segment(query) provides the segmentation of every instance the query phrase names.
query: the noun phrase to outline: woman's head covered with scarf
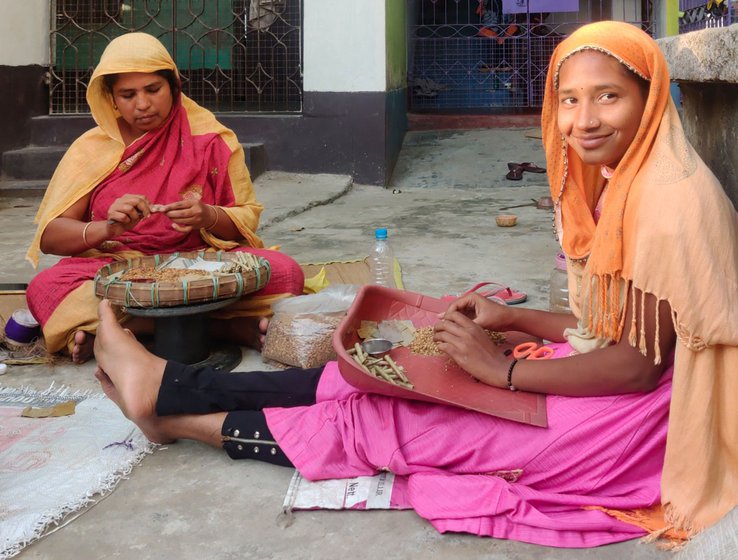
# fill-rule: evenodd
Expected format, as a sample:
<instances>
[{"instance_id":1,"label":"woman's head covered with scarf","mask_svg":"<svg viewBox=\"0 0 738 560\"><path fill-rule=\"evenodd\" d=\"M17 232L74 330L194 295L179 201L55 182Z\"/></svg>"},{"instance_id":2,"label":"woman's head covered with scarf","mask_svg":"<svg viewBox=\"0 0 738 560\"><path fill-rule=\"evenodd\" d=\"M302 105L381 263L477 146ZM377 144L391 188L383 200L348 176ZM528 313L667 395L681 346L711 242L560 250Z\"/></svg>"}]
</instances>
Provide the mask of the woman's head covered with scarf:
<instances>
[{"instance_id":1,"label":"woman's head covered with scarf","mask_svg":"<svg viewBox=\"0 0 738 560\"><path fill-rule=\"evenodd\" d=\"M163 44L153 36L145 33L129 33L113 39L105 50L90 80L87 91L87 101L96 123L113 138L120 138L117 121L120 115L115 108L110 88L105 79L120 74L132 72L137 73L152 73L169 70L174 75L176 87L172 92L174 104L180 102L179 89L180 76L176 64Z\"/></svg>"},{"instance_id":2,"label":"woman's head covered with scarf","mask_svg":"<svg viewBox=\"0 0 738 560\"><path fill-rule=\"evenodd\" d=\"M229 160L220 171L228 187L223 192L224 199L214 199L230 217L249 246L260 247L264 244L256 234L262 207L256 199L245 161L242 146L233 132L222 125L210 111L200 106L179 91L179 70L165 47L157 38L145 33L128 33L112 40L105 49L90 81L87 92L87 99L93 117L98 126L86 132L72 144L54 173L36 216L38 228L26 257L35 267L38 263L41 237L46 226L50 221L59 216L81 198L91 192L115 171L126 148L119 126L120 113L116 110L108 76L131 73L152 73L167 71L172 72L177 87L173 94L172 113L181 112L192 136L217 135L231 152ZM217 249L232 249L239 243L220 240L205 230L202 235L208 245ZM185 158L180 163L186 166L195 167L198 163Z\"/></svg>"},{"instance_id":3,"label":"woman's head covered with scarf","mask_svg":"<svg viewBox=\"0 0 738 560\"><path fill-rule=\"evenodd\" d=\"M621 331L617 309L620 305L618 284L629 264L623 253L624 230L635 224L625 223L625 209L634 180L647 160L667 106L671 104L668 71L665 59L653 40L645 33L632 25L619 22L600 22L582 27L559 45L552 56L547 80L542 118L548 171L552 195L561 212L564 232L561 239L563 249L569 259L586 261L588 272L597 282L597 291L589 296L597 299L589 311L600 311L601 317L593 317L589 327L596 335L613 340L619 339ZM649 89L639 127L630 146L616 167L609 181L606 209L595 228L593 211L604 186L600 165L587 165L565 140L560 130L557 117L559 102L558 90L561 68L570 58L584 51L595 51L612 57L624 66L632 75L648 82Z\"/></svg>"}]
</instances>

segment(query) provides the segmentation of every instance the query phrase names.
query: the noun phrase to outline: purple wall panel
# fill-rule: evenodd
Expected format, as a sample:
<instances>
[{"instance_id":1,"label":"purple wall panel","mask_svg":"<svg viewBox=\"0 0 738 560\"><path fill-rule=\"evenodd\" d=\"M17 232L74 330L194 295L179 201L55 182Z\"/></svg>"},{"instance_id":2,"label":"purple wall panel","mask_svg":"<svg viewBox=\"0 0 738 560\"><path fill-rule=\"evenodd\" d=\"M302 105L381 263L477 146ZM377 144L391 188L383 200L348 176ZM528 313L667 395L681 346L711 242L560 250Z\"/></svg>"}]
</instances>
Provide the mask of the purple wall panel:
<instances>
[{"instance_id":1,"label":"purple wall panel","mask_svg":"<svg viewBox=\"0 0 738 560\"><path fill-rule=\"evenodd\" d=\"M503 13L510 14L532 12L530 13L549 12L579 12L579 0L503 0Z\"/></svg>"}]
</instances>

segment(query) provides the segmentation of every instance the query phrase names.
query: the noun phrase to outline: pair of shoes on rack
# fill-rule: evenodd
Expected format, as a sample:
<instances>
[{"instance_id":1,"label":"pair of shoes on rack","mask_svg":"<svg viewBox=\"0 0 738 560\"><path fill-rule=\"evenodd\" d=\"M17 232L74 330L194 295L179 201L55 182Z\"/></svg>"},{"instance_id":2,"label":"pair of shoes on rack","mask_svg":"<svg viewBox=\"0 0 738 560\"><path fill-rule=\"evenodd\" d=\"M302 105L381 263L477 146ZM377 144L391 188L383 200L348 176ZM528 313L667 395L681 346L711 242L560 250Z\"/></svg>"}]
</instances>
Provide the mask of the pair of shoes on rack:
<instances>
[{"instance_id":1,"label":"pair of shoes on rack","mask_svg":"<svg viewBox=\"0 0 738 560\"><path fill-rule=\"evenodd\" d=\"M416 96L423 97L436 97L439 91L443 91L449 88L446 84L439 84L431 79L417 78L412 80L413 92Z\"/></svg>"},{"instance_id":2,"label":"pair of shoes on rack","mask_svg":"<svg viewBox=\"0 0 738 560\"><path fill-rule=\"evenodd\" d=\"M507 180L521 180L522 178L523 172L540 173L545 173L546 169L540 167L530 162L526 162L522 163L507 163L509 171L506 175Z\"/></svg>"}]
</instances>

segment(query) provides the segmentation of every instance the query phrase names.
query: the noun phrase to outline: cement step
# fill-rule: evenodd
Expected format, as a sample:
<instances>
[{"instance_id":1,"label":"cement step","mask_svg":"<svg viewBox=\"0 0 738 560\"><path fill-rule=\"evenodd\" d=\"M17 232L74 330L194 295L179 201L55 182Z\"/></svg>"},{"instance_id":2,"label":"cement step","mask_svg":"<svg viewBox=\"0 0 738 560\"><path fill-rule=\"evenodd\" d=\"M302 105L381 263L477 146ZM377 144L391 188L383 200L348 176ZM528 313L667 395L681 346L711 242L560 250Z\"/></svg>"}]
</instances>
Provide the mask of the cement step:
<instances>
[{"instance_id":1,"label":"cement step","mask_svg":"<svg viewBox=\"0 0 738 560\"><path fill-rule=\"evenodd\" d=\"M26 183L43 181L48 182L67 148L66 146L53 145L49 146L33 146L7 151L2 154L1 164L3 179L0 183L0 192L5 192L6 186L2 183ZM245 159L253 180L267 170L267 164L266 151L264 145L259 143L243 143Z\"/></svg>"},{"instance_id":2,"label":"cement step","mask_svg":"<svg viewBox=\"0 0 738 560\"><path fill-rule=\"evenodd\" d=\"M31 119L31 146L63 147L65 150L73 141L86 131L95 126L95 122L90 115L67 115L39 116ZM267 170L267 160L265 146L260 143L247 143L242 143L244 148L246 162L253 180ZM2 167L5 176L11 176L5 169L4 161Z\"/></svg>"},{"instance_id":3,"label":"cement step","mask_svg":"<svg viewBox=\"0 0 738 560\"><path fill-rule=\"evenodd\" d=\"M5 177L13 179L26 180L37 180L50 179L59 162L66 151L66 146L29 146L23 148L7 151L2 154L2 170Z\"/></svg>"},{"instance_id":4,"label":"cement step","mask_svg":"<svg viewBox=\"0 0 738 560\"><path fill-rule=\"evenodd\" d=\"M48 184L48 180L17 180L8 178L0 180L0 197L42 197L46 190Z\"/></svg>"},{"instance_id":5,"label":"cement step","mask_svg":"<svg viewBox=\"0 0 738 560\"><path fill-rule=\"evenodd\" d=\"M267 157L265 145L261 143L242 143L245 156L245 161L249 171L252 181L267 171Z\"/></svg>"},{"instance_id":6,"label":"cement step","mask_svg":"<svg viewBox=\"0 0 738 560\"><path fill-rule=\"evenodd\" d=\"M31 132L30 144L40 146L62 146L67 147L77 138L82 134L96 125L90 114L85 115L49 115L33 117L30 121L30 134Z\"/></svg>"}]
</instances>

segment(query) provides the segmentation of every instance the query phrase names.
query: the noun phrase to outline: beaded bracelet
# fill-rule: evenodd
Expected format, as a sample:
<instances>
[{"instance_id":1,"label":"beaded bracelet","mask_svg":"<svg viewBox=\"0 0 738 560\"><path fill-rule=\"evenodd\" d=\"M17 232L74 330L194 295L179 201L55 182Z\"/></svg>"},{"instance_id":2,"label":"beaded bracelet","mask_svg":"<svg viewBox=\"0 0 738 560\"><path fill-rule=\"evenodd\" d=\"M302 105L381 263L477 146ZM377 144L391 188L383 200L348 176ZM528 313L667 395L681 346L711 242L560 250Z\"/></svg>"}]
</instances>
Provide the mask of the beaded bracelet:
<instances>
[{"instance_id":1,"label":"beaded bracelet","mask_svg":"<svg viewBox=\"0 0 738 560\"><path fill-rule=\"evenodd\" d=\"M512 376L515 365L518 363L518 359L513 359L509 366L507 374L507 388L513 392L518 390L512 383Z\"/></svg>"},{"instance_id":2,"label":"beaded bracelet","mask_svg":"<svg viewBox=\"0 0 738 560\"><path fill-rule=\"evenodd\" d=\"M82 239L84 244L88 249L92 249L93 248L89 243L86 236L88 228L90 227L93 222L91 221L87 222L83 228L82 233Z\"/></svg>"}]
</instances>

